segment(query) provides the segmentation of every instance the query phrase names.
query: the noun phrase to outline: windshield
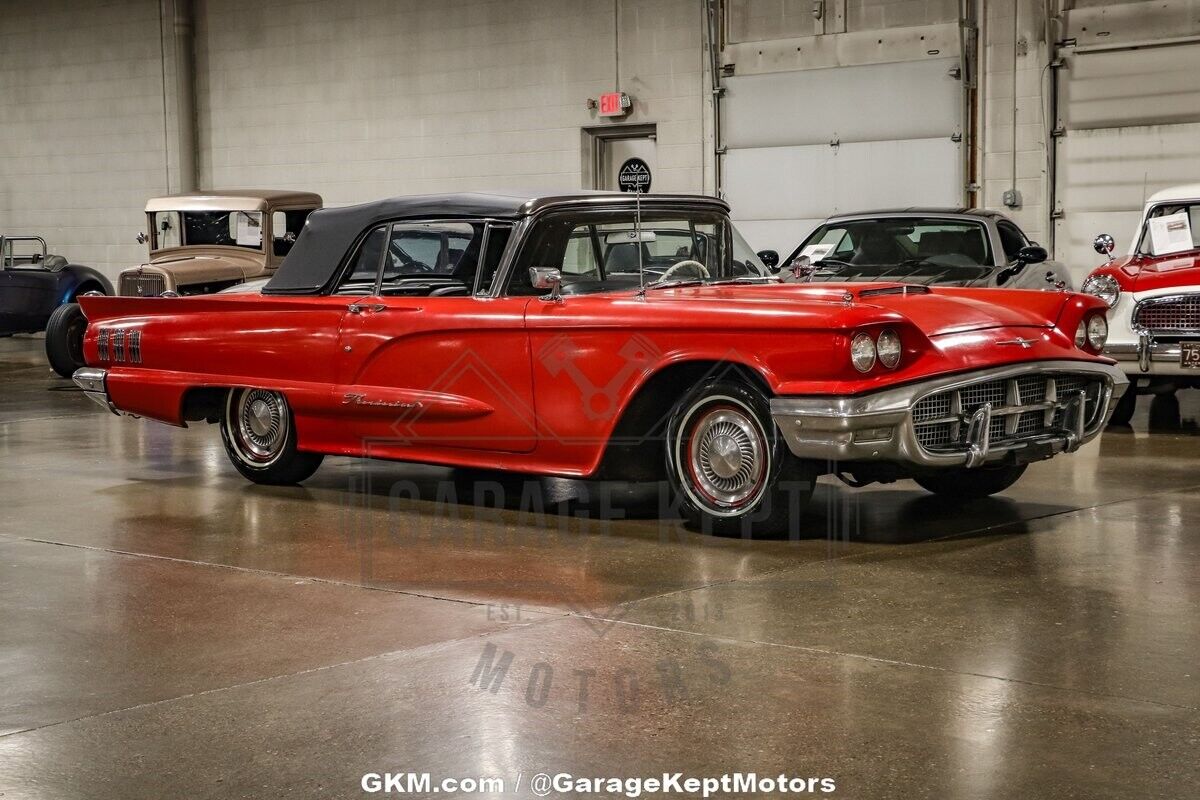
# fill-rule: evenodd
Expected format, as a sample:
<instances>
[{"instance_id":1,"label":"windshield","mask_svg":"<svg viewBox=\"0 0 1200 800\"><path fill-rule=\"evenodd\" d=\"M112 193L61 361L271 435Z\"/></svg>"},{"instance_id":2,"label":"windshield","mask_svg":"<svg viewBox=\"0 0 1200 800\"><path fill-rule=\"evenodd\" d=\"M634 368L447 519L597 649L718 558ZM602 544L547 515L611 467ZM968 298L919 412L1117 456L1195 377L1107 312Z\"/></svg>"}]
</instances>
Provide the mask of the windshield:
<instances>
[{"instance_id":1,"label":"windshield","mask_svg":"<svg viewBox=\"0 0 1200 800\"><path fill-rule=\"evenodd\" d=\"M560 270L563 294L582 294L679 283L706 283L736 279L767 279L770 273L725 216L709 212L643 211L640 227L635 223L633 210L604 212L566 212L547 216L539 224L519 256L508 287L508 294L533 295L545 292L530 285L529 268L533 266Z\"/></svg>"},{"instance_id":2,"label":"windshield","mask_svg":"<svg viewBox=\"0 0 1200 800\"><path fill-rule=\"evenodd\" d=\"M982 269L990 269L993 262L986 229L981 222L933 218L912 217L908 218L884 218L831 222L818 227L788 258L787 266L804 256L817 268L812 277L836 277L840 280L866 280L926 274L932 279L953 279L958 272L965 278L978 275Z\"/></svg>"},{"instance_id":3,"label":"windshield","mask_svg":"<svg viewBox=\"0 0 1200 800\"><path fill-rule=\"evenodd\" d=\"M1158 205L1151 209L1147 216L1137 248L1137 253L1158 256L1200 249L1200 201L1192 203L1174 203Z\"/></svg>"},{"instance_id":4,"label":"windshield","mask_svg":"<svg viewBox=\"0 0 1200 800\"><path fill-rule=\"evenodd\" d=\"M157 250L172 247L206 245L234 246L259 251L263 250L262 213L237 211L159 211L151 215L153 237L152 249Z\"/></svg>"}]
</instances>

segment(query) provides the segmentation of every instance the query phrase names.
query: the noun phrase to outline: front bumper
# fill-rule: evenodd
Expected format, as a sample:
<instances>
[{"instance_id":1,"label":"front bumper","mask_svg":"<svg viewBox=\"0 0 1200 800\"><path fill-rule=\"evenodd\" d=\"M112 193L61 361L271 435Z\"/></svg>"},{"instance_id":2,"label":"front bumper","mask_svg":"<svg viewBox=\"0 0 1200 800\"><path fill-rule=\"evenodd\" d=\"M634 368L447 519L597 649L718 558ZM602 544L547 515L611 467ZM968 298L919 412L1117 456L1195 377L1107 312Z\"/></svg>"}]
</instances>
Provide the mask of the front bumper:
<instances>
[{"instance_id":1,"label":"front bumper","mask_svg":"<svg viewBox=\"0 0 1200 800\"><path fill-rule=\"evenodd\" d=\"M86 396L113 413L119 415L120 413L113 403L107 391L107 370L97 368L83 367L75 371L72 377L74 382L81 388Z\"/></svg>"},{"instance_id":2,"label":"front bumper","mask_svg":"<svg viewBox=\"0 0 1200 800\"><path fill-rule=\"evenodd\" d=\"M1026 363L950 376L852 397L786 397L771 399L771 413L791 452L800 458L834 462L890 462L919 469L976 467L999 462L1024 463L1075 450L1101 433L1114 403L1129 385L1120 367L1092 362L1053 361ZM918 402L931 395L985 382L1054 374L1086 375L1101 381L1100 409L1088 425L1084 398L1078 395L1029 409L1063 412L1063 427L1013 440L993 441L990 435L992 412L990 403L960 420L967 433L964 448L951 452L927 449L917 439L913 411Z\"/></svg>"},{"instance_id":3,"label":"front bumper","mask_svg":"<svg viewBox=\"0 0 1200 800\"><path fill-rule=\"evenodd\" d=\"M1144 333L1139 336L1136 342L1110 342L1105 349L1105 355L1117 361L1126 374L1131 377L1146 376L1182 376L1200 378L1200 370L1185 368L1181 365L1181 355L1182 347L1178 341L1158 341L1152 334Z\"/></svg>"}]
</instances>

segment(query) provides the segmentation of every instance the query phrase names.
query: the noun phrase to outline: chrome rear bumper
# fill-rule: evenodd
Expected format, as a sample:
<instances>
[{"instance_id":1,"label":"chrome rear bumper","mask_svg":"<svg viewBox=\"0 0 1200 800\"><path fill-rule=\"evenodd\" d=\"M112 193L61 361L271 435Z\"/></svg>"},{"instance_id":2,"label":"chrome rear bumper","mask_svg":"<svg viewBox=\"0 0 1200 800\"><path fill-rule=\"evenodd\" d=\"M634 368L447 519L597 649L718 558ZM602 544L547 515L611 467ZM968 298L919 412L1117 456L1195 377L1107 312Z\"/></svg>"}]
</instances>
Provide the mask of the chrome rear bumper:
<instances>
[{"instance_id":1,"label":"chrome rear bumper","mask_svg":"<svg viewBox=\"0 0 1200 800\"><path fill-rule=\"evenodd\" d=\"M892 462L918 468L976 467L1005 460L1024 463L1075 450L1098 435L1106 423L1114 401L1121 397L1129 382L1119 367L1091 362L1055 361L1027 363L943 377L853 397L784 397L771 400L771 414L792 453L800 458L839 462L868 461ZM957 419L966 429L964 446L951 452L928 449L918 441L913 411L919 401L929 396L985 382L1056 374L1084 375L1101 381L1100 408L1088 425L1083 392L1030 405L994 409L989 403ZM1062 426L1018 438L995 442L989 434L993 416L1043 412L1061 415Z\"/></svg>"},{"instance_id":2,"label":"chrome rear bumper","mask_svg":"<svg viewBox=\"0 0 1200 800\"><path fill-rule=\"evenodd\" d=\"M96 368L84 367L75 371L72 377L75 384L81 388L86 396L118 416L120 413L112 402L107 391L107 370Z\"/></svg>"}]
</instances>

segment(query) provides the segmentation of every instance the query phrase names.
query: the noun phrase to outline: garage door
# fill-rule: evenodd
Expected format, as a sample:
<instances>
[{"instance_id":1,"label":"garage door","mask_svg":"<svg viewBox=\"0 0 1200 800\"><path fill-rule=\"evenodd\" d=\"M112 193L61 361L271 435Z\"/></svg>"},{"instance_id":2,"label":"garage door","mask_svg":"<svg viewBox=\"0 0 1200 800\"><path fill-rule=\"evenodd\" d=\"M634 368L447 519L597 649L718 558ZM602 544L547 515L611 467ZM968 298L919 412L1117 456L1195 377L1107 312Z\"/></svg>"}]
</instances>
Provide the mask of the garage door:
<instances>
[{"instance_id":1,"label":"garage door","mask_svg":"<svg viewBox=\"0 0 1200 800\"><path fill-rule=\"evenodd\" d=\"M951 75L959 60L939 58L926 61L769 73L725 78L721 112L722 143L727 149L722 161L722 188L740 228L755 248L789 251L821 220L830 214L884 207L920 205L959 206L962 200L961 114L961 82Z\"/></svg>"},{"instance_id":2,"label":"garage door","mask_svg":"<svg viewBox=\"0 0 1200 800\"><path fill-rule=\"evenodd\" d=\"M1055 256L1070 267L1078 283L1099 261L1090 243L1101 231L1113 235L1121 252L1128 247L1146 197L1156 191L1177 184L1200 182L1200 82L1200 43L1121 50L1063 51L1064 67L1058 70L1059 91L1058 126L1062 133L1056 143L1055 197L1056 201Z\"/></svg>"}]
</instances>

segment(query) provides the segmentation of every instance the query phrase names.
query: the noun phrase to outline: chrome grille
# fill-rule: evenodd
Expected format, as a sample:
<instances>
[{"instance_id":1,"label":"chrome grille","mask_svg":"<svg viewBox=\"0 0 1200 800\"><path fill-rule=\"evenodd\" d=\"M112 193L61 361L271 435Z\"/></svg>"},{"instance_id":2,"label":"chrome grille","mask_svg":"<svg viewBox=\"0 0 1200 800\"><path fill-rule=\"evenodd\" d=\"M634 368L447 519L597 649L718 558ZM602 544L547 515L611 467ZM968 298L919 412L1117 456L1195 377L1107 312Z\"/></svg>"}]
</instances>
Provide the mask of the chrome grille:
<instances>
[{"instance_id":1,"label":"chrome grille","mask_svg":"<svg viewBox=\"0 0 1200 800\"><path fill-rule=\"evenodd\" d=\"M1149 299L1138 304L1133 313L1132 323L1134 328L1154 332L1184 333L1200 332L1200 294L1183 295Z\"/></svg>"},{"instance_id":2,"label":"chrome grille","mask_svg":"<svg viewBox=\"0 0 1200 800\"><path fill-rule=\"evenodd\" d=\"M1019 397L1019 402L1022 404L1039 403L1044 401L1046 396L1047 383L1044 377L1038 376L1031 376L1029 377L1019 378L1017 382Z\"/></svg>"},{"instance_id":3,"label":"chrome grille","mask_svg":"<svg viewBox=\"0 0 1200 800\"><path fill-rule=\"evenodd\" d=\"M102 329L99 333L97 339L98 358L103 361L109 360L109 349L110 329Z\"/></svg>"},{"instance_id":4,"label":"chrome grille","mask_svg":"<svg viewBox=\"0 0 1200 800\"><path fill-rule=\"evenodd\" d=\"M128 338L129 361L132 363L141 363L141 330L134 330L129 333Z\"/></svg>"},{"instance_id":5,"label":"chrome grille","mask_svg":"<svg viewBox=\"0 0 1200 800\"><path fill-rule=\"evenodd\" d=\"M989 402L992 408L989 435L993 443L1010 443L1063 429L1067 406L1082 390L1085 394L1085 428L1092 429L1097 425L1105 396L1103 379L1092 375L1062 373L986 381L936 393L921 399L913 408L912 417L917 441L925 450L946 452L965 449L969 417Z\"/></svg>"},{"instance_id":6,"label":"chrome grille","mask_svg":"<svg viewBox=\"0 0 1200 800\"><path fill-rule=\"evenodd\" d=\"M963 411L967 413L973 412L984 405L990 403L994 406L1005 403L1008 395L1008 381L992 381L978 385L965 387L959 391Z\"/></svg>"},{"instance_id":7,"label":"chrome grille","mask_svg":"<svg viewBox=\"0 0 1200 800\"><path fill-rule=\"evenodd\" d=\"M159 274L151 273L129 273L120 275L118 293L122 296L133 296L154 297L163 293L166 288L165 277Z\"/></svg>"},{"instance_id":8,"label":"chrome grille","mask_svg":"<svg viewBox=\"0 0 1200 800\"><path fill-rule=\"evenodd\" d=\"M915 422L919 422L946 417L951 414L951 393L939 393L925 398L917 403L913 411L913 418Z\"/></svg>"}]
</instances>

